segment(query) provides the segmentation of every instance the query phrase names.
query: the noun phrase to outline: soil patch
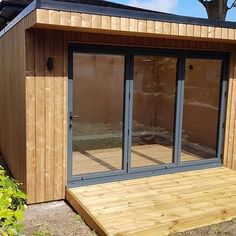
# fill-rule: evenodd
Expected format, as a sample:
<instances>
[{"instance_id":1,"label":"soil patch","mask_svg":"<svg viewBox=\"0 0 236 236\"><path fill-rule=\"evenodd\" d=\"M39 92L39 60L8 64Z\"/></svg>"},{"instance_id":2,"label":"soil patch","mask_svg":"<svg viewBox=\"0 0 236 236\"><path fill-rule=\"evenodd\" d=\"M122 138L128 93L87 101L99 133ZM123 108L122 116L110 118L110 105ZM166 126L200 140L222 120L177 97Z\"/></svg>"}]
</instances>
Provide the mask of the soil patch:
<instances>
[{"instance_id":1,"label":"soil patch","mask_svg":"<svg viewBox=\"0 0 236 236\"><path fill-rule=\"evenodd\" d=\"M66 202L62 201L55 201L57 202L46 203L28 206L28 208L25 214L25 235L46 236L52 236L50 235L57 236L94 236L96 235L71 208Z\"/></svg>"}]
</instances>

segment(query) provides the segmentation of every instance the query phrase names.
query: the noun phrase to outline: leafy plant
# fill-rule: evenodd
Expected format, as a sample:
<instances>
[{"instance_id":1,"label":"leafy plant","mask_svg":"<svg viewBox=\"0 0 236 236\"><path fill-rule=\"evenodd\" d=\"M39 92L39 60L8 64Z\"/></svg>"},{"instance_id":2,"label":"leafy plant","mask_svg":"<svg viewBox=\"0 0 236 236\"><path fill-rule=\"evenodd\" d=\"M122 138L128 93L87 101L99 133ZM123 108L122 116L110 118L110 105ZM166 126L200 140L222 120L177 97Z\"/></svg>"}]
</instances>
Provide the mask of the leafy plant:
<instances>
[{"instance_id":1,"label":"leafy plant","mask_svg":"<svg viewBox=\"0 0 236 236\"><path fill-rule=\"evenodd\" d=\"M23 220L23 216L24 212L26 209L26 196L20 189L20 184L11 178L7 175L5 170L0 166L0 235L5 236L15 236L22 235L23 228L23 224L20 222Z\"/></svg>"},{"instance_id":2,"label":"leafy plant","mask_svg":"<svg viewBox=\"0 0 236 236\"><path fill-rule=\"evenodd\" d=\"M76 220L80 222L83 222L83 220L80 215L76 215Z\"/></svg>"}]
</instances>

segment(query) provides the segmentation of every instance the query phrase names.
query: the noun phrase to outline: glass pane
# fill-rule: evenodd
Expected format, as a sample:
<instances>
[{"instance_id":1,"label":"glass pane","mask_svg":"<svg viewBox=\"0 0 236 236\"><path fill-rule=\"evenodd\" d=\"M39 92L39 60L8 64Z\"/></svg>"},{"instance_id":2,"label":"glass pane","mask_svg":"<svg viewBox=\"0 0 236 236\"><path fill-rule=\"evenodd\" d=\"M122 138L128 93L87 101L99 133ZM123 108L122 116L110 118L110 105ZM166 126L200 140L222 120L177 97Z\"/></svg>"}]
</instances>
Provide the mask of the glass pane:
<instances>
[{"instance_id":1,"label":"glass pane","mask_svg":"<svg viewBox=\"0 0 236 236\"><path fill-rule=\"evenodd\" d=\"M124 86L124 57L117 55L84 54L78 53L74 53L73 60L73 110L75 118L73 124L73 175L85 174L118 170L122 169L123 123L123 108Z\"/></svg>"},{"instance_id":2,"label":"glass pane","mask_svg":"<svg viewBox=\"0 0 236 236\"><path fill-rule=\"evenodd\" d=\"M131 165L133 168L138 167L158 165L172 163L173 159L174 141L175 100L176 98L176 69L177 59L157 56L135 56L134 61L134 96L132 130L132 148L131 153L132 161Z\"/></svg>"},{"instance_id":3,"label":"glass pane","mask_svg":"<svg viewBox=\"0 0 236 236\"><path fill-rule=\"evenodd\" d=\"M186 69L184 99L184 103L182 149L182 156L181 154L182 161L189 161L213 158L217 157L216 156L217 141L218 119L219 110L220 92L221 62L221 60L199 59L186 59Z\"/></svg>"}]
</instances>

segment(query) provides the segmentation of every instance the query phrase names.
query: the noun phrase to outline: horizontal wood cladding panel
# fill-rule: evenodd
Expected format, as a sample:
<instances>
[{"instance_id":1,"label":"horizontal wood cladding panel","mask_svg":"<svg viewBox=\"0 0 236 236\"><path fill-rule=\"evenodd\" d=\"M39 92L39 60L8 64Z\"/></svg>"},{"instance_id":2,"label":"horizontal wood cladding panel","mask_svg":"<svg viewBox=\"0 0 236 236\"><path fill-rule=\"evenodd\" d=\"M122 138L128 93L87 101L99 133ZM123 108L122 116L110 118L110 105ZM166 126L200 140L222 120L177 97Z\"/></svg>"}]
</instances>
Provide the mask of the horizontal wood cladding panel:
<instances>
[{"instance_id":1,"label":"horizontal wood cladding panel","mask_svg":"<svg viewBox=\"0 0 236 236\"><path fill-rule=\"evenodd\" d=\"M0 66L0 151L4 158L14 178L23 184L23 188L25 191L26 183L26 137L25 114L25 36L24 31L25 27L24 22L21 22L8 32L4 36L0 37L0 59L1 57Z\"/></svg>"},{"instance_id":2,"label":"horizontal wood cladding panel","mask_svg":"<svg viewBox=\"0 0 236 236\"><path fill-rule=\"evenodd\" d=\"M81 30L86 29L92 32L100 32L121 33L123 32L135 34L135 33L147 35L147 34L163 36L182 37L192 38L194 39L223 40L232 41L236 40L236 29L223 28L208 26L204 26L188 24L178 23L165 22L150 20L146 20L131 18L108 16L92 14L61 11L42 9L38 9L34 12L36 19L36 26L41 27L50 28L72 30Z\"/></svg>"}]
</instances>

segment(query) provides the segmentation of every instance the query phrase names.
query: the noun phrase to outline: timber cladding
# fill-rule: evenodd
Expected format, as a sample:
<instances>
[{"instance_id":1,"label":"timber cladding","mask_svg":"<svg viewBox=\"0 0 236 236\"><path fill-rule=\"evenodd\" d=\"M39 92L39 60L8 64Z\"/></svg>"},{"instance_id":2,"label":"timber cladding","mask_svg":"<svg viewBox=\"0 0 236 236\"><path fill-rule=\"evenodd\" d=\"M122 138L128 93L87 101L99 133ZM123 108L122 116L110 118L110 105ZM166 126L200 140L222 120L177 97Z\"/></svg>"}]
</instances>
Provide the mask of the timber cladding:
<instances>
[{"instance_id":1,"label":"timber cladding","mask_svg":"<svg viewBox=\"0 0 236 236\"><path fill-rule=\"evenodd\" d=\"M65 62L64 37L63 32L56 32L38 30L26 32L27 39L26 44L27 55L26 72L26 96L27 112L26 116L27 132L27 182L28 202L30 203L47 201L64 198L64 194L66 181L66 155L67 151L66 146L67 128L67 75L65 67ZM49 72L46 67L46 62L48 57L53 57L55 61L53 72Z\"/></svg>"},{"instance_id":2,"label":"timber cladding","mask_svg":"<svg viewBox=\"0 0 236 236\"><path fill-rule=\"evenodd\" d=\"M43 9L38 9L34 12L35 22L35 26L44 28L59 29L72 30L76 31L80 30L98 32L103 32L121 34L133 34L144 35L149 34L149 38L152 34L153 37L184 37L199 39L224 40L230 41L234 41L236 38L236 30L234 29L217 27L209 26L204 26L191 24L177 23L165 22L154 20L145 20L132 18L122 17L109 16L93 14L81 13L74 12Z\"/></svg>"},{"instance_id":3,"label":"timber cladding","mask_svg":"<svg viewBox=\"0 0 236 236\"><path fill-rule=\"evenodd\" d=\"M224 151L224 164L228 167L236 170L236 132L235 128L236 104L236 50L234 44L236 36L235 30L164 22L139 21L135 19L102 16L76 13L45 10L36 10L29 15L0 38L0 55L2 59L0 66L0 150L7 162L15 178L22 182L28 195L28 203L43 202L65 198L65 189L67 181L67 129L68 89L67 56L68 46L70 42L78 43L145 47L227 52L231 53L230 64L228 99ZM48 57L53 57L54 67L50 73L46 66Z\"/></svg>"},{"instance_id":4,"label":"timber cladding","mask_svg":"<svg viewBox=\"0 0 236 236\"><path fill-rule=\"evenodd\" d=\"M24 189L26 186L26 131L25 113L26 109L25 104L25 43L24 24L21 23L16 27L0 38L0 59L1 57L0 66L0 152L4 157L11 171L16 179L23 183Z\"/></svg>"},{"instance_id":5,"label":"timber cladding","mask_svg":"<svg viewBox=\"0 0 236 236\"><path fill-rule=\"evenodd\" d=\"M116 35L94 33L59 31L55 30L31 29L26 31L26 104L27 110L26 114L27 136L27 190L29 198L28 203L49 201L59 199L63 199L65 195L66 177L67 143L67 68L67 54L69 42L88 43L113 45L138 46L167 48L190 49L231 52L232 45L196 41L150 38ZM54 57L54 68L52 72L48 71L46 65L48 57ZM226 147L229 143L229 136L235 131L232 129L227 133L226 140ZM226 160L230 159L232 154L226 151ZM230 86L234 83L234 79L230 77ZM230 102L230 106L236 106L235 102ZM232 115L232 111L228 112L228 117ZM229 161L225 164L230 167L231 165ZM231 66L231 70L235 67Z\"/></svg>"}]
</instances>

